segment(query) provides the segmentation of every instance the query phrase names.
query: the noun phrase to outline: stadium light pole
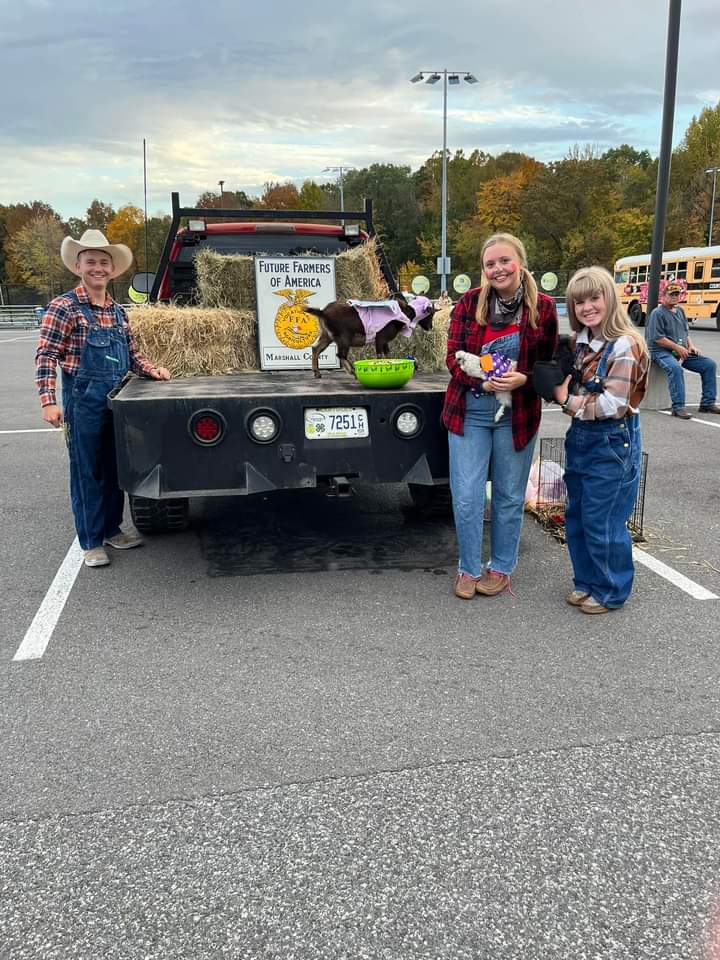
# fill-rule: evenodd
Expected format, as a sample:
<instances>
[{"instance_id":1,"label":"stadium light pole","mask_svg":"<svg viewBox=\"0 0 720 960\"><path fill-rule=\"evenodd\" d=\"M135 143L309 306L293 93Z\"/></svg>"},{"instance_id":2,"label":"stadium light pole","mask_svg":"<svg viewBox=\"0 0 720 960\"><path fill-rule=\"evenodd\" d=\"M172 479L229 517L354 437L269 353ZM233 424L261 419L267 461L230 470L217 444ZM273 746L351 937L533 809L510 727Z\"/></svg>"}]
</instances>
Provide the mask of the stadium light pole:
<instances>
[{"instance_id":1,"label":"stadium light pole","mask_svg":"<svg viewBox=\"0 0 720 960\"><path fill-rule=\"evenodd\" d=\"M332 166L324 168L323 172L338 173L339 177L340 209L341 213L344 211L344 173L350 170L354 170L355 166ZM344 219L341 219L341 223L344 223Z\"/></svg>"},{"instance_id":2,"label":"stadium light pole","mask_svg":"<svg viewBox=\"0 0 720 960\"><path fill-rule=\"evenodd\" d=\"M440 70L422 70L410 79L413 84L423 80L428 84L433 84L442 79L443 83L443 129L442 162L441 211L441 255L438 261L437 271L441 279L440 289L441 293L447 289L447 276L450 271L447 255L447 92L448 82L454 86L460 84L461 80L471 85L478 82L477 78L468 71L453 71L446 68Z\"/></svg>"},{"instance_id":3,"label":"stadium light pole","mask_svg":"<svg viewBox=\"0 0 720 960\"><path fill-rule=\"evenodd\" d=\"M224 192L223 188L224 186L225 180L218 180L218 184L220 188L220 209L224 209Z\"/></svg>"},{"instance_id":4,"label":"stadium light pole","mask_svg":"<svg viewBox=\"0 0 720 960\"><path fill-rule=\"evenodd\" d=\"M713 177L712 196L710 211L709 227L708 242L708 246L712 246L712 240L716 191L716 187L717 173L720 172L720 167L716 167L707 168L704 173L708 174L712 173Z\"/></svg>"}]
</instances>

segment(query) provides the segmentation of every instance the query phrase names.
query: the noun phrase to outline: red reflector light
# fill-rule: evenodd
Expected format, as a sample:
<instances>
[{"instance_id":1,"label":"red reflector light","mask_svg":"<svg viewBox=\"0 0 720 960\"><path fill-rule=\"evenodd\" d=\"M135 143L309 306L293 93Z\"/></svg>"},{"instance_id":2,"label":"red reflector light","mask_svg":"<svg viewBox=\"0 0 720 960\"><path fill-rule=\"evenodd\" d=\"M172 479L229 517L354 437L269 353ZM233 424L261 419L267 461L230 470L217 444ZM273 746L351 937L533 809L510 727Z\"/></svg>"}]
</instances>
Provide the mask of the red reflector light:
<instances>
[{"instance_id":1,"label":"red reflector light","mask_svg":"<svg viewBox=\"0 0 720 960\"><path fill-rule=\"evenodd\" d=\"M223 437L226 429L226 423L221 414L211 410L203 410L195 413L191 418L188 424L189 434L195 442L201 445L209 446L219 443Z\"/></svg>"},{"instance_id":2,"label":"red reflector light","mask_svg":"<svg viewBox=\"0 0 720 960\"><path fill-rule=\"evenodd\" d=\"M221 425L214 417L207 415L202 417L195 422L195 432L197 437L204 442L211 442L218 438L221 431Z\"/></svg>"}]
</instances>

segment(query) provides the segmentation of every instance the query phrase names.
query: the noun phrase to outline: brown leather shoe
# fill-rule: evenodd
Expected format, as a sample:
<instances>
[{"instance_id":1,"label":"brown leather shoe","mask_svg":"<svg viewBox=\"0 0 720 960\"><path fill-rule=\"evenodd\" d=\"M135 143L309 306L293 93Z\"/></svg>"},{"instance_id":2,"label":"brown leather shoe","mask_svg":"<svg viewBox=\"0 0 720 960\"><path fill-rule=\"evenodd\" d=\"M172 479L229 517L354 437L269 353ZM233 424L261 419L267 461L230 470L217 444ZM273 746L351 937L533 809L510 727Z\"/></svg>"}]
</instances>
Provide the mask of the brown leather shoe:
<instances>
[{"instance_id":1,"label":"brown leather shoe","mask_svg":"<svg viewBox=\"0 0 720 960\"><path fill-rule=\"evenodd\" d=\"M672 416L685 420L692 419L692 415L689 411L684 408L672 409Z\"/></svg>"},{"instance_id":2,"label":"brown leather shoe","mask_svg":"<svg viewBox=\"0 0 720 960\"><path fill-rule=\"evenodd\" d=\"M699 412L704 413L720 414L720 406L716 403L711 403L713 404L699 406Z\"/></svg>"},{"instance_id":3,"label":"brown leather shoe","mask_svg":"<svg viewBox=\"0 0 720 960\"><path fill-rule=\"evenodd\" d=\"M579 605L579 609L586 614L602 614L610 612L610 609L600 603L590 595L588 598Z\"/></svg>"},{"instance_id":4,"label":"brown leather shoe","mask_svg":"<svg viewBox=\"0 0 720 960\"><path fill-rule=\"evenodd\" d=\"M456 596L463 599L471 599L475 596L476 590L476 580L468 575L463 573L458 573L455 579L453 587L453 591Z\"/></svg>"},{"instance_id":5,"label":"brown leather shoe","mask_svg":"<svg viewBox=\"0 0 720 960\"><path fill-rule=\"evenodd\" d=\"M511 576L487 569L476 583L476 588L477 592L487 596L494 596L499 594L511 585Z\"/></svg>"},{"instance_id":6,"label":"brown leather shoe","mask_svg":"<svg viewBox=\"0 0 720 960\"><path fill-rule=\"evenodd\" d=\"M584 601L590 597L590 594L584 591L575 590L566 596L566 602L570 605L579 607Z\"/></svg>"}]
</instances>

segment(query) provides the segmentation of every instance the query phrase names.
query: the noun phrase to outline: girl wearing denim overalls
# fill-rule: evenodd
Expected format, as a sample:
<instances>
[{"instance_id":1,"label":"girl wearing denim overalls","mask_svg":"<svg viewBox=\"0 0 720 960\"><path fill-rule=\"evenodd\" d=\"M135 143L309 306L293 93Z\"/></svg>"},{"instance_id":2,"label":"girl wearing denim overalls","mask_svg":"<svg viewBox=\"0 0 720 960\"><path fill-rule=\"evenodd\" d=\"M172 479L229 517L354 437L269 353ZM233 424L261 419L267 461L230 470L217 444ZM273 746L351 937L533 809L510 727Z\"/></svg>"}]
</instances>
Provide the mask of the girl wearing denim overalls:
<instances>
[{"instance_id":1,"label":"girl wearing denim overalls","mask_svg":"<svg viewBox=\"0 0 720 960\"><path fill-rule=\"evenodd\" d=\"M576 333L576 366L578 382L570 391L570 376L554 390L555 399L572 419L565 441L566 458L565 479L568 497L565 515L566 538L574 573L574 587L566 601L587 614L602 614L622 606L631 592L634 574L631 536L627 526L639 488L642 445L638 408L645 391L649 360L645 340L637 333L618 301L612 277L603 267L588 267L577 271L568 284L566 298L570 326Z\"/></svg>"}]
</instances>

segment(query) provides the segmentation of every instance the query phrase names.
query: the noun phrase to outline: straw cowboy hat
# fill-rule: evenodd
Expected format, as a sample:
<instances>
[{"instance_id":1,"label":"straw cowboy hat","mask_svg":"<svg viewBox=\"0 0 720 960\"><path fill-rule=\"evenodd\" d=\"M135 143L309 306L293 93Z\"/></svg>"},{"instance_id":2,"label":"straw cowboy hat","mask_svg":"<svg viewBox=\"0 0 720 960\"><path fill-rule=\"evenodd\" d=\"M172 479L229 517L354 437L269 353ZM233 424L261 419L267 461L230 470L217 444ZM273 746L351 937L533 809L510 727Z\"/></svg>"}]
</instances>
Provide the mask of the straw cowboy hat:
<instances>
[{"instance_id":1,"label":"straw cowboy hat","mask_svg":"<svg viewBox=\"0 0 720 960\"><path fill-rule=\"evenodd\" d=\"M86 250L92 250L105 252L113 259L113 270L109 279L114 278L126 272L133 263L133 255L129 247L123 244L109 244L103 233L95 229L87 229L78 241L68 236L63 239L60 253L63 263L72 273L79 274L76 264L79 254Z\"/></svg>"}]
</instances>

